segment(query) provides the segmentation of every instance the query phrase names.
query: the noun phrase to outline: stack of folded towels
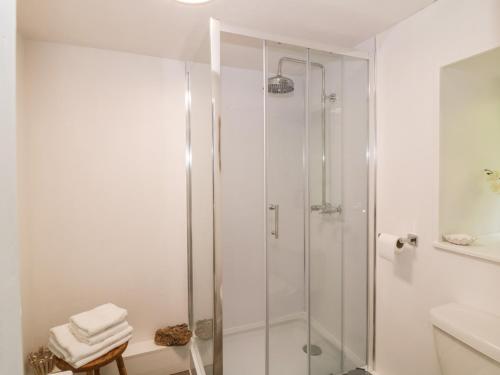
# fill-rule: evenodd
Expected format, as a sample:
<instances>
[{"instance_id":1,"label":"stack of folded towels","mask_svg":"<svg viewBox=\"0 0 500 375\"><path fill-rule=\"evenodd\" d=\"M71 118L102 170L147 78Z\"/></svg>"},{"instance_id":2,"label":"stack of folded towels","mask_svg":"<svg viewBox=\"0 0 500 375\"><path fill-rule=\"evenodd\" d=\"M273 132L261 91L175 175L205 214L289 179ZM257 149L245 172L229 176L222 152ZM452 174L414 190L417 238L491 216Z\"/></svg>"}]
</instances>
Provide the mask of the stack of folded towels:
<instances>
[{"instance_id":1,"label":"stack of folded towels","mask_svg":"<svg viewBox=\"0 0 500 375\"><path fill-rule=\"evenodd\" d=\"M49 344L49 349L58 357L64 360L74 368L78 368L105 354L115 348L129 341L132 335L133 328L126 322L127 310L110 303L96 307L96 308L70 317L69 323L55 327L50 330Z\"/></svg>"}]
</instances>

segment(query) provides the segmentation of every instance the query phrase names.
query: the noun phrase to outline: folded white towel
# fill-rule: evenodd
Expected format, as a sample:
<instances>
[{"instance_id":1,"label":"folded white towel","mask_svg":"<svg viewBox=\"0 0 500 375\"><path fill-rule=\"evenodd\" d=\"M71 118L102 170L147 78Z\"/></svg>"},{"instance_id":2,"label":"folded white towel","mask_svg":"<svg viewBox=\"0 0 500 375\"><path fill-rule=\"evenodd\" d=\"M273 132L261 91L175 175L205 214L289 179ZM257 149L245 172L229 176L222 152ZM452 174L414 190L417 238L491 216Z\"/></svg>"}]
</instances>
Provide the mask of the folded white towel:
<instances>
[{"instance_id":1,"label":"folded white towel","mask_svg":"<svg viewBox=\"0 0 500 375\"><path fill-rule=\"evenodd\" d=\"M67 353L64 353L63 350L56 342L52 337L49 337L48 346L49 350L56 356L61 359L65 360L67 356Z\"/></svg>"},{"instance_id":2,"label":"folded white towel","mask_svg":"<svg viewBox=\"0 0 500 375\"><path fill-rule=\"evenodd\" d=\"M113 349L127 342L131 339L132 335L129 335L103 349L77 361L73 361L69 359L66 359L61 351L62 348L60 348L55 340L51 336L49 339L48 347L56 356L63 359L74 368L77 369L94 360L104 355Z\"/></svg>"},{"instance_id":3,"label":"folded white towel","mask_svg":"<svg viewBox=\"0 0 500 375\"><path fill-rule=\"evenodd\" d=\"M73 335L69 329L69 324L65 324L51 329L49 341L58 353L62 355L64 360L74 363L86 358L105 349L109 350L117 346L116 343L121 341L126 337L130 336L133 330L131 326L108 338L95 345L90 345L81 342Z\"/></svg>"},{"instance_id":4,"label":"folded white towel","mask_svg":"<svg viewBox=\"0 0 500 375\"><path fill-rule=\"evenodd\" d=\"M127 321L124 321L114 326L113 326L102 332L92 336L88 336L85 331L83 331L76 326L70 323L69 328L72 334L80 341L90 345L94 345L99 343L110 337L123 331L130 327Z\"/></svg>"},{"instance_id":5,"label":"folded white towel","mask_svg":"<svg viewBox=\"0 0 500 375\"><path fill-rule=\"evenodd\" d=\"M98 334L115 325L124 321L127 315L127 310L119 307L111 303L107 303L88 311L71 316L69 321L85 333L85 335L89 337Z\"/></svg>"}]
</instances>

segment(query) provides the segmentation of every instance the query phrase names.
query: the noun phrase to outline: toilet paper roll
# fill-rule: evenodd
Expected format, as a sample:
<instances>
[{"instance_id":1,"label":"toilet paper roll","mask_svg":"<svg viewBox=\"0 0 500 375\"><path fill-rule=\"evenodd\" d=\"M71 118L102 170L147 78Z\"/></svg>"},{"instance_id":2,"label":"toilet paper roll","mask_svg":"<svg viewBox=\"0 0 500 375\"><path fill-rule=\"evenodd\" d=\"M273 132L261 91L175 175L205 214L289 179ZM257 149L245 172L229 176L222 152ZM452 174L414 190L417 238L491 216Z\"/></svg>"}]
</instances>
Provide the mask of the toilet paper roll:
<instances>
[{"instance_id":1,"label":"toilet paper roll","mask_svg":"<svg viewBox=\"0 0 500 375\"><path fill-rule=\"evenodd\" d=\"M398 243L399 237L390 234L382 233L378 235L378 245L377 250L380 257L392 262L394 261L395 256L403 250L401 243L398 247Z\"/></svg>"}]
</instances>

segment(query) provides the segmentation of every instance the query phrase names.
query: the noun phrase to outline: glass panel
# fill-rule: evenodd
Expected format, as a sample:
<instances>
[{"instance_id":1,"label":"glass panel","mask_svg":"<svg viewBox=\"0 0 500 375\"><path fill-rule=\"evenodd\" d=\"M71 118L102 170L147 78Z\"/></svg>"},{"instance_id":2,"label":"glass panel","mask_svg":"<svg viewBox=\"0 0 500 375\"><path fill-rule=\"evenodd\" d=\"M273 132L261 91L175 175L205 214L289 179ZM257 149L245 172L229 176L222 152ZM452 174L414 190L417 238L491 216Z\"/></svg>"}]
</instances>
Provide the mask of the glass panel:
<instances>
[{"instance_id":1,"label":"glass panel","mask_svg":"<svg viewBox=\"0 0 500 375\"><path fill-rule=\"evenodd\" d=\"M368 90L367 61L314 51L311 51L309 102L309 175L311 207L310 224L310 316L311 338L311 374L339 374L366 363L367 311L367 180L368 115L367 96Z\"/></svg>"},{"instance_id":2,"label":"glass panel","mask_svg":"<svg viewBox=\"0 0 500 375\"><path fill-rule=\"evenodd\" d=\"M263 61L263 43L259 40L222 32L221 55L222 70L221 75L221 114L222 118L221 137L222 168L221 181L221 198L223 202L221 214L222 229L221 237L224 283L223 316L224 334L223 342L224 375L263 375L265 371L265 252L264 153L264 140Z\"/></svg>"},{"instance_id":3,"label":"glass panel","mask_svg":"<svg viewBox=\"0 0 500 375\"><path fill-rule=\"evenodd\" d=\"M342 176L341 180L342 190L342 210L343 286L343 357L344 371L349 369L367 364L368 280L368 161L367 157L369 148L369 95L369 67L368 60L343 56L341 105L342 115Z\"/></svg>"},{"instance_id":4,"label":"glass panel","mask_svg":"<svg viewBox=\"0 0 500 375\"><path fill-rule=\"evenodd\" d=\"M303 349L307 342L307 307L305 283L306 279L305 264L304 198L305 186L304 164L306 68L307 50L273 43L267 43L267 65L268 91L266 100L267 196L268 211L267 218L268 301L269 345L269 374L274 375L290 374L302 375L307 374L307 356Z\"/></svg>"},{"instance_id":5,"label":"glass panel","mask_svg":"<svg viewBox=\"0 0 500 375\"><path fill-rule=\"evenodd\" d=\"M340 103L334 98L341 89L341 78L342 66L340 57L329 54L322 54L310 51L309 124L309 173L311 213L310 218L310 297L311 351L311 374L338 374L342 368L342 271L342 219L337 211L342 199L341 173L342 129L340 109Z\"/></svg>"}]
</instances>

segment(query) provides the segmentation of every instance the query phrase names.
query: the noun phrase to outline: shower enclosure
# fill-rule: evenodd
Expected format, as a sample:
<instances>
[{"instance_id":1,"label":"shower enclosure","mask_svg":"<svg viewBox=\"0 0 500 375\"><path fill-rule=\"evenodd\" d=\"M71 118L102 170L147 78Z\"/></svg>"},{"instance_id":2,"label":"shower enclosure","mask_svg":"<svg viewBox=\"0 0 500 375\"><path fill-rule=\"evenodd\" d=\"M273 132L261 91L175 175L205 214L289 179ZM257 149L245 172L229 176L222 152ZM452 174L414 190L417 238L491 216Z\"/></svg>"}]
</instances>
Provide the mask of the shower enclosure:
<instances>
[{"instance_id":1,"label":"shower enclosure","mask_svg":"<svg viewBox=\"0 0 500 375\"><path fill-rule=\"evenodd\" d=\"M187 64L187 180L189 284L190 293L189 322L194 334L191 346L191 371L198 374L255 375L337 375L368 366L372 353L372 287L373 190L371 186L373 135L370 118L369 81L370 59L361 53L339 54L275 42L272 37L262 37L237 31L212 19L210 34L210 55Z\"/></svg>"}]
</instances>

